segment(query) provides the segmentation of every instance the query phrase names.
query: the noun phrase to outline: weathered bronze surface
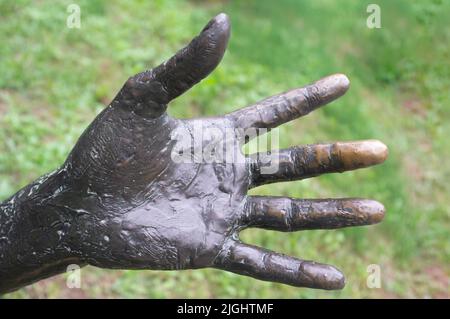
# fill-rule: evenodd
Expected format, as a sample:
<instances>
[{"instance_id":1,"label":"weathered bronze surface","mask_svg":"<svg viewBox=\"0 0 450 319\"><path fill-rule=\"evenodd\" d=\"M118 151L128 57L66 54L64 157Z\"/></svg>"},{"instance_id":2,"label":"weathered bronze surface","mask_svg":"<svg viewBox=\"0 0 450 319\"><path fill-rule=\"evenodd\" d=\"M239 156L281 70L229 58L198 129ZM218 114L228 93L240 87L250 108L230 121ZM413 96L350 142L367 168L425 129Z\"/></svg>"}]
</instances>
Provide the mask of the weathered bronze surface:
<instances>
[{"instance_id":1,"label":"weathered bronze surface","mask_svg":"<svg viewBox=\"0 0 450 319\"><path fill-rule=\"evenodd\" d=\"M62 167L30 184L0 205L0 292L5 293L64 271L68 264L91 265L105 268L174 270L212 267L260 279L302 287L325 289L341 289L344 285L344 275L332 266L302 260L243 243L239 238L239 232L250 226L282 231L293 231L307 229L325 229L372 224L380 221L384 215L384 205L372 200L360 199L295 199L246 195L249 188L269 183L307 178L325 173L345 171L382 163L387 157L387 147L379 141L344 142L294 147L273 153L244 156L239 147L248 140L238 134L233 137L239 160L231 163L179 163L172 160L171 153L176 142L171 136L178 128L191 133L195 126L223 131L236 128L272 128L304 115L344 94L350 85L347 77L341 74L332 75L305 87L277 95L227 115L211 118L181 120L170 117L166 112L167 104L207 76L222 60L230 34L230 23L226 14L220 14L210 21L200 34L168 61L153 69L131 77L111 103L93 122L82 135ZM279 170L271 174L261 174L261 164L278 160ZM202 136L207 141L211 136Z\"/></svg>"}]
</instances>

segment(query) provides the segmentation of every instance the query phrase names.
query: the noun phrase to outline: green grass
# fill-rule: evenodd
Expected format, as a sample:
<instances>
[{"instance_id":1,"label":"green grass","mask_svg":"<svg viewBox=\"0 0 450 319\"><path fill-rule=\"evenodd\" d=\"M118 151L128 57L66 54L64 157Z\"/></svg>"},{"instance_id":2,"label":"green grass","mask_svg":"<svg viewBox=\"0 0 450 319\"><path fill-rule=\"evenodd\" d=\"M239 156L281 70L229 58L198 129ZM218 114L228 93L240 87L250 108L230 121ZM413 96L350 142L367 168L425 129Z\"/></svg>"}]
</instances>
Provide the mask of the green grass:
<instances>
[{"instance_id":1,"label":"green grass","mask_svg":"<svg viewBox=\"0 0 450 319\"><path fill-rule=\"evenodd\" d=\"M173 103L169 111L173 116L186 117L222 114L270 95L311 82L328 74L339 72L347 74L353 84L345 97L306 117L283 126L280 130L281 146L329 141L375 138L384 141L390 148L389 160L380 167L259 188L252 193L302 197L369 197L383 202L388 210L385 220L378 226L329 231L311 231L288 234L257 230L245 231L242 238L248 242L296 256L337 265L347 275L347 287L339 292L316 291L263 282L215 270L171 272L143 271L110 271L88 268L83 271L83 290L67 290L62 276L42 282L9 295L13 298L28 297L270 297L285 298L344 297L447 297L450 255L449 235L450 153L447 138L450 133L450 30L448 22L449 1L377 1L381 8L382 29L369 29L365 26L367 1L262 1L76 1L81 7L82 29L69 29L65 27L67 5L73 1L0 1L0 163L0 198L5 198L27 183L61 164L85 127L110 100L130 75L158 64L190 40L212 16L222 11L231 15L232 35L228 52L219 68L206 80ZM366 285L368 264L380 264L383 288L370 290Z\"/></svg>"}]
</instances>

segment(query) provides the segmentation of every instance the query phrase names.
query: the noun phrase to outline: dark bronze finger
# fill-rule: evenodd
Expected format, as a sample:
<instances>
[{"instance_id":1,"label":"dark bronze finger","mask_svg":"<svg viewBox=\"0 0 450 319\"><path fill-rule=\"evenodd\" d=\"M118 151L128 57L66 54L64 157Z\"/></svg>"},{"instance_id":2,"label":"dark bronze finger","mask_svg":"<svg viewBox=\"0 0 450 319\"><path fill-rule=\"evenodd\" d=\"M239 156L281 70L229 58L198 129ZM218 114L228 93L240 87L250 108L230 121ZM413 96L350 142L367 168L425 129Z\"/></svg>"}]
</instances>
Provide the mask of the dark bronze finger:
<instances>
[{"instance_id":1,"label":"dark bronze finger","mask_svg":"<svg viewBox=\"0 0 450 319\"><path fill-rule=\"evenodd\" d=\"M265 184L277 182L297 180L311 177L326 173L333 173L353 170L379 164L385 161L388 155L388 149L382 142L375 140L365 140L367 141L345 142L339 142L331 144L318 144L294 147L288 149L276 151L269 154L265 153L259 153L251 155L248 159L251 175L251 183L250 187L254 187Z\"/></svg>"},{"instance_id":2,"label":"dark bronze finger","mask_svg":"<svg viewBox=\"0 0 450 319\"><path fill-rule=\"evenodd\" d=\"M385 212L384 206L375 200L361 199L295 199L280 197L249 196L247 202L246 209L242 223L250 227L255 227L280 231L292 231L314 229L332 229L353 226L358 226L374 224L379 222L383 219Z\"/></svg>"},{"instance_id":3,"label":"dark bronze finger","mask_svg":"<svg viewBox=\"0 0 450 319\"><path fill-rule=\"evenodd\" d=\"M270 97L255 104L236 111L227 115L235 122L236 127L243 129L254 128L273 128L307 114L319 107L328 103L344 94L347 90L349 86L349 80L344 74L335 74L324 78L314 83L303 88L296 89L277 95Z\"/></svg>"},{"instance_id":4,"label":"dark bronze finger","mask_svg":"<svg viewBox=\"0 0 450 319\"><path fill-rule=\"evenodd\" d=\"M116 97L113 102L134 112L147 117L152 118L159 116L166 110L167 103L180 95L202 80L214 70L221 60L226 49L230 33L230 24L228 16L222 13L218 15L209 22L198 36L193 39L187 46L179 51L171 58L154 69L137 74L129 79Z\"/></svg>"},{"instance_id":5,"label":"dark bronze finger","mask_svg":"<svg viewBox=\"0 0 450 319\"><path fill-rule=\"evenodd\" d=\"M344 276L339 270L332 266L298 259L257 247L234 241L232 241L217 261L218 263L217 267L237 274L248 276L261 280L281 283L299 287L305 287L331 290L344 288L345 280Z\"/></svg>"}]
</instances>

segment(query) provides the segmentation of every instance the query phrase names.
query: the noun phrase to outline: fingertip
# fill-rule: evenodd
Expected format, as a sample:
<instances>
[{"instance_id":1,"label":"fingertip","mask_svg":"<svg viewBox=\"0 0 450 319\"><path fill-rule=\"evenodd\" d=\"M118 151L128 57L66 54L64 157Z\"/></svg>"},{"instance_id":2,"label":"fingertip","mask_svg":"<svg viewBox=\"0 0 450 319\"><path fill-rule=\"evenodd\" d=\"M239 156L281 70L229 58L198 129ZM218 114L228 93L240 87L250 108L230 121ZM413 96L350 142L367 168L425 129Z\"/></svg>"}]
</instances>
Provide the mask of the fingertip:
<instances>
[{"instance_id":1,"label":"fingertip","mask_svg":"<svg viewBox=\"0 0 450 319\"><path fill-rule=\"evenodd\" d=\"M230 20L228 15L227 14L222 12L223 13L220 13L213 18L216 22L217 23L223 25L228 25L230 24Z\"/></svg>"},{"instance_id":2,"label":"fingertip","mask_svg":"<svg viewBox=\"0 0 450 319\"><path fill-rule=\"evenodd\" d=\"M344 93L350 88L350 81L348 77L345 74L341 73L335 73L324 78L324 80L328 81L332 86L336 88L337 91Z\"/></svg>"},{"instance_id":3,"label":"fingertip","mask_svg":"<svg viewBox=\"0 0 450 319\"><path fill-rule=\"evenodd\" d=\"M366 213L368 216L368 222L371 224L375 224L380 222L384 219L385 213L385 208L383 204L377 201L373 200L366 200L365 206L364 209Z\"/></svg>"},{"instance_id":4,"label":"fingertip","mask_svg":"<svg viewBox=\"0 0 450 319\"><path fill-rule=\"evenodd\" d=\"M328 290L337 290L342 289L345 285L345 277L343 273L338 269L330 265L316 263L314 262L305 262L302 264L301 271L306 277L310 278L311 281L308 286L311 288L323 289Z\"/></svg>"},{"instance_id":5,"label":"fingertip","mask_svg":"<svg viewBox=\"0 0 450 319\"><path fill-rule=\"evenodd\" d=\"M336 73L336 74L329 76L333 78L336 83L336 86L340 88L340 90L344 91L344 92L348 90L350 86L350 81L348 77L345 74L341 73Z\"/></svg>"},{"instance_id":6,"label":"fingertip","mask_svg":"<svg viewBox=\"0 0 450 319\"><path fill-rule=\"evenodd\" d=\"M230 25L230 20L228 15L224 13L220 13L210 20L207 25L203 28L202 33L207 32L209 32L217 34L217 33L223 35L228 38L229 37L230 29L231 23Z\"/></svg>"},{"instance_id":7,"label":"fingertip","mask_svg":"<svg viewBox=\"0 0 450 319\"><path fill-rule=\"evenodd\" d=\"M377 140L363 140L365 141L343 142L334 143L332 152L339 158L343 166L343 170L349 170L367 167L383 163L387 159L388 153L387 145Z\"/></svg>"},{"instance_id":8,"label":"fingertip","mask_svg":"<svg viewBox=\"0 0 450 319\"><path fill-rule=\"evenodd\" d=\"M378 140L365 140L367 141L362 141L358 143L357 151L357 155L361 160L367 166L375 165L383 163L387 159L388 153L388 149L385 144Z\"/></svg>"},{"instance_id":9,"label":"fingertip","mask_svg":"<svg viewBox=\"0 0 450 319\"><path fill-rule=\"evenodd\" d=\"M382 221L385 215L385 208L383 204L375 200L367 199L349 199L348 201L344 201L344 205L343 208L349 212L350 212L354 220L351 226L359 226L376 224Z\"/></svg>"},{"instance_id":10,"label":"fingertip","mask_svg":"<svg viewBox=\"0 0 450 319\"><path fill-rule=\"evenodd\" d=\"M332 274L332 279L330 280L330 284L328 289L333 290L340 290L344 288L346 283L346 279L344 274L338 269L332 266L329 266L333 269Z\"/></svg>"},{"instance_id":11,"label":"fingertip","mask_svg":"<svg viewBox=\"0 0 450 319\"><path fill-rule=\"evenodd\" d=\"M377 163L383 163L387 158L389 154L389 151L387 146L382 142L378 140L370 140L368 141L371 145L371 147L375 156L377 160Z\"/></svg>"},{"instance_id":12,"label":"fingertip","mask_svg":"<svg viewBox=\"0 0 450 319\"><path fill-rule=\"evenodd\" d=\"M317 89L317 93L319 98L321 102L320 104L325 104L330 102L338 98L346 93L350 86L350 82L347 76L343 74L337 73L339 74L334 74L321 79L314 84Z\"/></svg>"},{"instance_id":13,"label":"fingertip","mask_svg":"<svg viewBox=\"0 0 450 319\"><path fill-rule=\"evenodd\" d=\"M195 45L193 46L197 52L198 57L202 57L202 66L205 76L211 72L220 62L224 55L227 48L230 35L230 21L228 16L224 13L220 13L209 21L200 34L195 40L199 45Z\"/></svg>"}]
</instances>

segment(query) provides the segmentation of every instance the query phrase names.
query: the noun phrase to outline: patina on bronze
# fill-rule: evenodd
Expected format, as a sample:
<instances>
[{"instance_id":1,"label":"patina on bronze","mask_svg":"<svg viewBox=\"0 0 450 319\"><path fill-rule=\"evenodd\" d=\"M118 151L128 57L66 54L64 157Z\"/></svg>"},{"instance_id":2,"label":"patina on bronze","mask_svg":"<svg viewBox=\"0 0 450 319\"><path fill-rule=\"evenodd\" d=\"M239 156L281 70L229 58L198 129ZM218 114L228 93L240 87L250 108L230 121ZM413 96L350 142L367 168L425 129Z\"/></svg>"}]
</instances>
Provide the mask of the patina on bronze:
<instances>
[{"instance_id":1,"label":"patina on bronze","mask_svg":"<svg viewBox=\"0 0 450 319\"><path fill-rule=\"evenodd\" d=\"M365 167L383 162L387 156L387 147L379 141L342 142L295 147L270 154L243 155L239 146L248 141L237 134L237 152L242 160L234 163L177 163L170 159L174 143L171 134L177 128L190 129L195 125L223 130L231 128L272 128L302 116L344 94L350 85L347 77L341 74L331 75L305 87L277 95L232 113L212 118L180 120L170 117L166 112L167 104L207 76L222 60L230 34L230 21L224 13L213 18L191 43L166 62L151 70L135 75L128 80L109 106L98 116L82 135L62 167L30 184L0 205L0 293L6 293L37 281L63 272L69 264L92 265L105 268L174 270L213 267L256 278L301 287L324 289L341 289L344 285L344 275L334 267L291 257L240 242L239 232L249 226L282 231L310 229L328 229L377 223L384 217L384 205L372 200L362 199L297 199L246 195L250 188L269 183L307 178L325 173L338 172ZM261 163L277 160L280 169L272 174L261 174Z\"/></svg>"}]
</instances>

